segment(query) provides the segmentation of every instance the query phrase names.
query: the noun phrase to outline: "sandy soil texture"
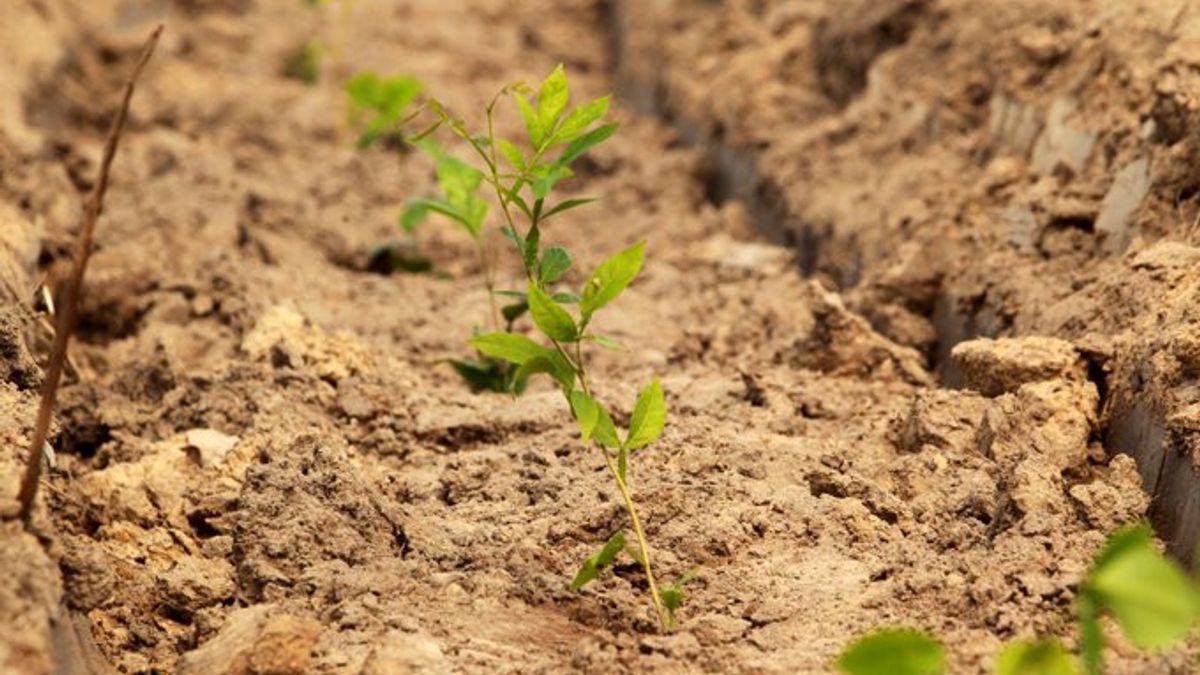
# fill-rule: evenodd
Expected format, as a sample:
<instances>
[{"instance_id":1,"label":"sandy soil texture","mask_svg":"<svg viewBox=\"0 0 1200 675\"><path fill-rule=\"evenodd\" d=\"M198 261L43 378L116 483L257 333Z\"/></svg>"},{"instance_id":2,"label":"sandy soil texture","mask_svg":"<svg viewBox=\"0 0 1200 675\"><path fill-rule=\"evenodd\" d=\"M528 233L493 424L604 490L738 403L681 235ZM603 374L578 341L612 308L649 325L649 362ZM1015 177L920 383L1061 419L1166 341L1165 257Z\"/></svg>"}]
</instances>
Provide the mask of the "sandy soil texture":
<instances>
[{"instance_id":1,"label":"sandy soil texture","mask_svg":"<svg viewBox=\"0 0 1200 675\"><path fill-rule=\"evenodd\" d=\"M57 463L45 480L31 534L5 522L0 533L0 672L232 674L665 672L823 673L848 639L877 625L909 624L935 632L949 645L953 673L987 673L1003 640L1055 634L1074 644L1072 604L1079 581L1108 532L1151 517L1168 551L1188 559L1200 535L1200 482L1192 461L1200 420L1197 262L1200 5L1169 1L785 0L364 0L312 10L298 0L8 0L0 4L0 509L14 496L52 330L40 287L61 278L119 87L151 26L164 19L168 29L138 92L109 193L53 439ZM647 239L645 272L598 327L630 348L595 354L594 375L625 422L639 383L661 375L671 414L663 441L637 455L631 479L664 578L701 568L674 632L658 631L638 566L625 563L578 595L565 588L580 562L625 521L601 458L582 447L558 393L539 383L521 398L470 393L440 360L460 356L488 306L470 241L432 222L410 243L433 260L434 274L377 274L368 262L371 248L401 235L394 222L405 200L432 188L429 164L417 154L355 150L340 83L357 70L414 74L472 122L503 83L537 79L561 61L584 96L616 90L620 134L581 164L571 188L605 198L554 223L542 236L577 253L573 283L615 249ZM1145 656L1116 641L1111 673L1191 673L1194 648ZM284 61L311 38L331 46L314 87L283 76Z\"/></svg>"}]
</instances>

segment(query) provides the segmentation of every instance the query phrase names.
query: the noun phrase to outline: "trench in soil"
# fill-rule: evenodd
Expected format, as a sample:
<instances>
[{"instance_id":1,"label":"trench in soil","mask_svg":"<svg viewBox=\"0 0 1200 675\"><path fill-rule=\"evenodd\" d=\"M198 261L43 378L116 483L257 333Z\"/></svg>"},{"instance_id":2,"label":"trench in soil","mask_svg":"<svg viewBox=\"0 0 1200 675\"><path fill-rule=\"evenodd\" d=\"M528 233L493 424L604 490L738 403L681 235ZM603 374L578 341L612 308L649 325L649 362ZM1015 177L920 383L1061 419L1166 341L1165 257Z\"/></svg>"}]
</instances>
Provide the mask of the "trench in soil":
<instances>
[{"instance_id":1,"label":"trench in soil","mask_svg":"<svg viewBox=\"0 0 1200 675\"><path fill-rule=\"evenodd\" d=\"M758 171L758 153L752 148L733 146L705 132L702 125L671 105L662 82L634 74L624 63L625 40L621 13L624 0L608 0L604 5L612 62L612 78L616 91L636 112L656 118L675 130L685 144L702 149L707 161L706 195L716 206L728 200L738 200L744 206L756 231L767 240L793 249L796 264L806 277L819 271L828 249L844 250L855 243L835 237L836 228L818 228L791 215L780 196L783 188ZM1170 437L1165 420L1166 412L1138 399L1134 382L1131 395L1113 396L1112 374L1095 367L1089 359L1089 374L1100 392L1100 409L1109 411L1101 419L1099 437L1109 457L1120 450L1134 457L1145 489L1151 497L1150 519L1171 555L1191 565L1200 542L1200 471L1184 446ZM942 386L956 389L965 386L964 376L949 355L957 344L973 338L1002 336L1002 320L984 304L974 312L964 312L958 296L942 284L931 311L926 316L936 331L936 344L926 364ZM861 255L854 255L859 264L833 278L841 291L856 285L861 277Z\"/></svg>"}]
</instances>

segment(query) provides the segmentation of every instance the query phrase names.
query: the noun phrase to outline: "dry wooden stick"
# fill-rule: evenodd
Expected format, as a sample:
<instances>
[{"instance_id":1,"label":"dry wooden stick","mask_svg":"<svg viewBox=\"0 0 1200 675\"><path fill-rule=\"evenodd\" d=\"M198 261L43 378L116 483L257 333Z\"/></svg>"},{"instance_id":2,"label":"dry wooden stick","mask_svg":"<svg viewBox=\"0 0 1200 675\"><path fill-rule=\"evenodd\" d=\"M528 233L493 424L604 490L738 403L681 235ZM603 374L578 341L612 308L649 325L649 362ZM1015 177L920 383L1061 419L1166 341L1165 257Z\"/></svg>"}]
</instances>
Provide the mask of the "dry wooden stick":
<instances>
[{"instance_id":1,"label":"dry wooden stick","mask_svg":"<svg viewBox=\"0 0 1200 675\"><path fill-rule=\"evenodd\" d=\"M153 53L163 29L160 23L149 36L131 75L125 86L121 104L109 130L97 181L83 206L82 224L76 244L73 269L65 289L52 349L41 391L41 395L34 433L18 495L19 509L18 516L27 528L29 524L42 468L44 446L47 440L58 388L62 377L69 341L78 323L78 305L87 264L91 253L96 222L101 214L111 168L128 112L137 79Z\"/></svg>"}]
</instances>

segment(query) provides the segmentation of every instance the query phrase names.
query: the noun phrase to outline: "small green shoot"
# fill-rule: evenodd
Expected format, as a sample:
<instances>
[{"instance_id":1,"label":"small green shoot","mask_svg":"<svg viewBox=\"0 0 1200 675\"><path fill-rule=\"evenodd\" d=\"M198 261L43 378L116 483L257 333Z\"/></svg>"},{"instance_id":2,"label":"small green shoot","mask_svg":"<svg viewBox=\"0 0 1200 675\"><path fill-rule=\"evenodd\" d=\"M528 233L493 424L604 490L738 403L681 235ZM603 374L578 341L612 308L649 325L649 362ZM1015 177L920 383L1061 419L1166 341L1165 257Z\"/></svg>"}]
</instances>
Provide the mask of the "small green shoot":
<instances>
[{"instance_id":1,"label":"small green shoot","mask_svg":"<svg viewBox=\"0 0 1200 675\"><path fill-rule=\"evenodd\" d=\"M683 590L684 586L698 578L700 570L695 568L682 575L674 583L666 583L662 585L659 592L663 604L670 615L673 622L674 620L674 613L683 606L686 596Z\"/></svg>"},{"instance_id":2,"label":"small green shoot","mask_svg":"<svg viewBox=\"0 0 1200 675\"><path fill-rule=\"evenodd\" d=\"M618 298L639 275L645 258L645 241L614 254L595 269L575 293L559 287L573 268L573 257L563 245L542 245L546 221L596 201L588 197L553 198L560 182L573 176L571 164L614 134L619 125L605 121L611 98L605 96L571 108L571 90L561 64L545 78L536 92L518 83L503 88L486 108L486 131L476 134L435 99L427 101L426 107L436 118L432 125L412 136L434 159L442 195L412 201L401 222L410 229L434 212L462 226L477 244L491 307L493 331L473 337L469 344L482 356L478 362L455 362L455 368L477 388L490 388L490 364L498 362L514 370L506 373L508 390L517 392L526 379L543 373L560 389L586 444L596 446L612 476L625 505L635 546L630 546L623 531L612 536L598 553L586 559L569 588L577 590L606 571L621 551L626 549L643 568L656 614L664 630L673 626L674 614L683 601L682 587L691 577L660 587L655 580L649 547L632 494L629 479L629 454L658 440L664 428L667 414L663 389L657 378L641 390L633 404L629 429L622 434L594 389L587 367L587 344L617 347L615 341L588 331L595 315ZM482 185L490 188L501 222L500 233L511 242L523 273L523 288L497 291L483 228L489 209L474 193ZM524 125L524 139L506 139L496 135L495 115L501 100L512 100ZM470 167L424 139L441 127L449 128L473 157ZM516 322L528 314L540 341L516 332ZM497 296L510 299L502 309L498 309ZM399 115L389 111L387 128Z\"/></svg>"},{"instance_id":3,"label":"small green shoot","mask_svg":"<svg viewBox=\"0 0 1200 675\"><path fill-rule=\"evenodd\" d=\"M283 76L297 80L312 87L318 80L320 69L320 61L327 51L326 45L318 40L309 40L300 46L286 57L283 68Z\"/></svg>"},{"instance_id":4,"label":"small green shoot","mask_svg":"<svg viewBox=\"0 0 1200 675\"><path fill-rule=\"evenodd\" d=\"M424 89L423 84L414 78L406 76L381 77L370 71L357 74L347 82L346 89L350 99L350 115L352 125L360 130L361 134L358 143L359 149L365 149L378 141L386 143L398 148L403 147L402 125L407 121L406 112Z\"/></svg>"}]
</instances>

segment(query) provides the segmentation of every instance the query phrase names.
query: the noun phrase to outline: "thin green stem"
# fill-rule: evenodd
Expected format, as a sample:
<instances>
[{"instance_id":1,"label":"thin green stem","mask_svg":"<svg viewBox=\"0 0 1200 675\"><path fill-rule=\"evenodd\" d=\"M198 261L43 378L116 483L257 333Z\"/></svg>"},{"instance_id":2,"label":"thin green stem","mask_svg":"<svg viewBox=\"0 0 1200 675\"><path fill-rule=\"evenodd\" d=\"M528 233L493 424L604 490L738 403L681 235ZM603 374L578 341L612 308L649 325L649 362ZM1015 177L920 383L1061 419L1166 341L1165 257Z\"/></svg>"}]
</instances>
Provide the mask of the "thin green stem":
<instances>
[{"instance_id":1,"label":"thin green stem","mask_svg":"<svg viewBox=\"0 0 1200 675\"><path fill-rule=\"evenodd\" d=\"M474 238L483 273L485 286L487 291L490 309L490 316L493 330L500 331L500 314L497 305L495 287L494 270L482 234Z\"/></svg>"},{"instance_id":2,"label":"thin green stem","mask_svg":"<svg viewBox=\"0 0 1200 675\"><path fill-rule=\"evenodd\" d=\"M654 607L663 630L669 630L672 626L670 615L663 604L652 569L649 547L642 528L636 507L629 491L627 483L621 476L611 457L607 451L602 449L606 463L621 493L637 541Z\"/></svg>"}]
</instances>

